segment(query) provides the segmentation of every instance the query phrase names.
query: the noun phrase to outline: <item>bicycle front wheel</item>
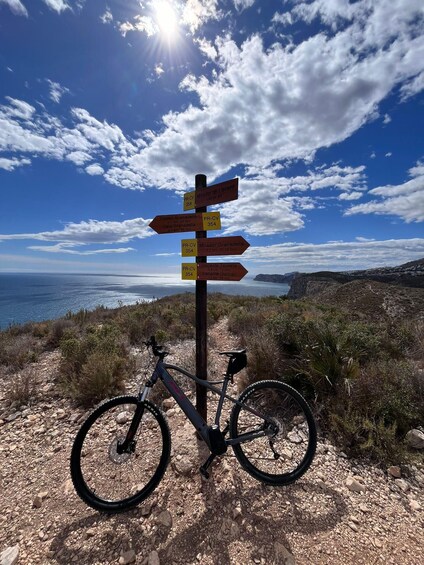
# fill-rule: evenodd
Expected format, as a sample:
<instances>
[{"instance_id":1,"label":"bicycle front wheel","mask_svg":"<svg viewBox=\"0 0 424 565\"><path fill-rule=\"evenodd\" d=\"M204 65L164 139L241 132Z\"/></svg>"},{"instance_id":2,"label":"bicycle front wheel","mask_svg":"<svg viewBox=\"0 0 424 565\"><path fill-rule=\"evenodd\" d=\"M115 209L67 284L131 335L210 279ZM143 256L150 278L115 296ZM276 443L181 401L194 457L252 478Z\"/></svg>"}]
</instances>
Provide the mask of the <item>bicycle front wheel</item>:
<instances>
[{"instance_id":1,"label":"bicycle front wheel","mask_svg":"<svg viewBox=\"0 0 424 565\"><path fill-rule=\"evenodd\" d=\"M129 509L144 500L158 485L166 469L170 455L170 435L167 422L157 407L148 401L144 401L144 412L130 449L126 452L119 453L118 445L125 439L137 406L137 398L132 396L122 396L111 399L100 405L86 420L76 436L71 454L71 475L76 491L85 503L97 510L108 512L117 512Z\"/></svg>"},{"instance_id":2,"label":"bicycle front wheel","mask_svg":"<svg viewBox=\"0 0 424 565\"><path fill-rule=\"evenodd\" d=\"M256 479L271 485L284 485L292 483L305 473L311 464L315 453L317 437L315 423L311 410L302 396L294 389L288 385L279 381L259 381L249 386L243 391L238 400L241 404L234 405L230 419L230 439L239 439L244 441L233 445L234 452L241 466ZM266 435L249 440L249 434L260 434L263 431ZM255 413L249 412L247 408L252 409Z\"/></svg>"}]
</instances>

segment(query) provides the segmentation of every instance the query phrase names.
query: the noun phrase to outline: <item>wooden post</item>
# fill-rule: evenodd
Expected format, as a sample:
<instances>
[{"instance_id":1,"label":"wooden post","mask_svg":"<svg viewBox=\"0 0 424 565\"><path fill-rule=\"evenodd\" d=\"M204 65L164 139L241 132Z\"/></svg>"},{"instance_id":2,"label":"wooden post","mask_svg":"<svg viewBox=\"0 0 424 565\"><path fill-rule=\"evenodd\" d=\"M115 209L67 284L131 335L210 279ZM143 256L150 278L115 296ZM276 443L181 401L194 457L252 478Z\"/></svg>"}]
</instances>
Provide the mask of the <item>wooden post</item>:
<instances>
[{"instance_id":1,"label":"wooden post","mask_svg":"<svg viewBox=\"0 0 424 565\"><path fill-rule=\"evenodd\" d=\"M196 280L196 290L195 294L196 308L196 375L200 378L207 380L207 280ZM207 389L199 385L196 385L196 409L206 422L207 417ZM195 187L196 193L207 186L207 177L201 173L195 176ZM196 239L203 239L207 237L207 231L196 231ZM207 256L202 257L196 257L196 263L207 263ZM195 212L207 212L207 206L196 208Z\"/></svg>"}]
</instances>

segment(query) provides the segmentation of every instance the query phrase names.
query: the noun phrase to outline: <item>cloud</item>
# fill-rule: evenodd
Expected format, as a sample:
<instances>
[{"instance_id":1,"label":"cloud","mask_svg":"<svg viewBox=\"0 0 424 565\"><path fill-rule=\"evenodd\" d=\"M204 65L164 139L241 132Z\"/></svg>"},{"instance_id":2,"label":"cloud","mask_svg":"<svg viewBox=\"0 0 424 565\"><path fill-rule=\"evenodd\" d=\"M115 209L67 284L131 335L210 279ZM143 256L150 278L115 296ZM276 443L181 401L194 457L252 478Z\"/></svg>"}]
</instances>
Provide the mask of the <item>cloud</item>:
<instances>
[{"instance_id":1,"label":"cloud","mask_svg":"<svg viewBox=\"0 0 424 565\"><path fill-rule=\"evenodd\" d=\"M369 194L380 198L354 206L345 211L345 215L362 214L394 215L400 217L408 223L415 222L424 221L424 164L419 162L413 167L409 171L410 180L398 185L389 185L377 187L369 191Z\"/></svg>"},{"instance_id":2,"label":"cloud","mask_svg":"<svg viewBox=\"0 0 424 565\"><path fill-rule=\"evenodd\" d=\"M241 231L251 235L271 235L293 231L300 229L304 226L303 211L312 209L317 206L315 198L323 199L328 198L328 190L340 192L339 199L344 200L352 200L361 197L366 189L365 166L351 167L342 167L338 164L309 170L306 175L299 175L294 177L276 176L281 173L281 167L255 168L251 167L246 170L245 177L240 184L238 200L220 206L222 222L224 233L231 233Z\"/></svg>"},{"instance_id":3,"label":"cloud","mask_svg":"<svg viewBox=\"0 0 424 565\"><path fill-rule=\"evenodd\" d=\"M31 164L31 160L23 158L19 159L20 158L14 158L10 159L6 158L1 158L0 156L0 169L3 169L7 171L12 171L16 168L22 166Z\"/></svg>"},{"instance_id":4,"label":"cloud","mask_svg":"<svg viewBox=\"0 0 424 565\"><path fill-rule=\"evenodd\" d=\"M88 174L93 176L96 175L101 175L104 173L104 169L98 164L96 163L97 164L92 164L86 167L85 170Z\"/></svg>"},{"instance_id":5,"label":"cloud","mask_svg":"<svg viewBox=\"0 0 424 565\"><path fill-rule=\"evenodd\" d=\"M70 6L63 0L43 0L43 1L48 7L54 11L55 11L60 14L62 12L68 9L70 9Z\"/></svg>"},{"instance_id":6,"label":"cloud","mask_svg":"<svg viewBox=\"0 0 424 565\"><path fill-rule=\"evenodd\" d=\"M73 222L66 224L64 229L54 231L34 233L0 234L0 241L21 240L31 240L51 242L56 242L60 246L56 249L72 248L77 245L89 245L98 244L109 245L119 243L125 243L133 239L144 239L154 234L153 230L149 227L150 220L146 220L142 218L135 218L121 222L94 220L88 220L87 222L73 223ZM53 245L50 250L54 249Z\"/></svg>"},{"instance_id":7,"label":"cloud","mask_svg":"<svg viewBox=\"0 0 424 565\"><path fill-rule=\"evenodd\" d=\"M72 249L80 244L70 243L60 243L55 245L49 246L28 246L28 249L35 251L40 251L50 253L62 253L76 255L83 255L90 256L88 255L109 254L117 254L126 253L131 251L135 251L135 249L130 247L124 248L116 248L100 249L80 251L81 250Z\"/></svg>"},{"instance_id":8,"label":"cloud","mask_svg":"<svg viewBox=\"0 0 424 565\"><path fill-rule=\"evenodd\" d=\"M312 272L320 270L350 270L402 264L408 261L422 258L424 254L424 238L379 240L367 240L363 238L356 238L356 241L344 242L329 242L320 244L296 243L285 243L261 247L252 246L242 255L245 260L254 264L264 264L261 268L269 271L270 265L279 273L289 272L294 270Z\"/></svg>"},{"instance_id":9,"label":"cloud","mask_svg":"<svg viewBox=\"0 0 424 565\"><path fill-rule=\"evenodd\" d=\"M248 8L252 6L255 2L255 0L233 0L235 7L239 10L243 10Z\"/></svg>"},{"instance_id":10,"label":"cloud","mask_svg":"<svg viewBox=\"0 0 424 565\"><path fill-rule=\"evenodd\" d=\"M218 8L219 0L187 0L183 8L181 23L189 28L192 34L200 27L210 20L218 20L224 15Z\"/></svg>"},{"instance_id":11,"label":"cloud","mask_svg":"<svg viewBox=\"0 0 424 565\"><path fill-rule=\"evenodd\" d=\"M251 37L240 46L228 38L217 39L214 44L217 53L215 74L211 78L189 75L181 82L181 89L197 95L199 103L181 112L171 112L163 117L163 129L154 136L147 147L129 159L126 165L133 171L152 171L152 181L162 185L170 185L201 170L208 175L229 170L239 164L265 166L274 161L290 159L310 159L316 150L342 141L378 115L378 105L396 86L405 83L422 71L424 64L424 35L416 33L417 4L413 2L394 6L386 2L374 8L371 3L357 2L351 6L346 26L332 35L319 33L297 45L285 47L277 44L266 50L259 35ZM340 11L328 12L328 21L336 21ZM176 167L164 167L163 152Z\"/></svg>"},{"instance_id":12,"label":"cloud","mask_svg":"<svg viewBox=\"0 0 424 565\"><path fill-rule=\"evenodd\" d=\"M28 17L28 13L25 7L20 0L0 0L0 4L3 3L9 6L9 7L14 15L16 15Z\"/></svg>"},{"instance_id":13,"label":"cloud","mask_svg":"<svg viewBox=\"0 0 424 565\"><path fill-rule=\"evenodd\" d=\"M63 95L70 92L68 88L61 86L59 83L46 79L49 85L50 91L50 97L54 102L59 103Z\"/></svg>"},{"instance_id":14,"label":"cloud","mask_svg":"<svg viewBox=\"0 0 424 565\"><path fill-rule=\"evenodd\" d=\"M106 9L104 13L100 16L100 19L103 24L108 24L112 22L113 21L113 17L112 12L111 12L109 7L106 7Z\"/></svg>"}]
</instances>

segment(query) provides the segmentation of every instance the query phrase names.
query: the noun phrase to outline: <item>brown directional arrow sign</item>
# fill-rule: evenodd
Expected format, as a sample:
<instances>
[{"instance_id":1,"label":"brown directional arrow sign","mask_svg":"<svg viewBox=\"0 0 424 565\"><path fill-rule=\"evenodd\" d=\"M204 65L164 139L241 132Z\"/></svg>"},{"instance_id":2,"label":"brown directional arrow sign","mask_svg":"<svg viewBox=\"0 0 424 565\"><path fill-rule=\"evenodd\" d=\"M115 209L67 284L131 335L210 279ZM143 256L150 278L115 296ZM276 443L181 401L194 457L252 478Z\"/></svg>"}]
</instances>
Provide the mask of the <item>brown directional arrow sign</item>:
<instances>
[{"instance_id":1,"label":"brown directional arrow sign","mask_svg":"<svg viewBox=\"0 0 424 565\"><path fill-rule=\"evenodd\" d=\"M182 263L182 280L209 280L232 281L239 281L249 272L239 263Z\"/></svg>"},{"instance_id":2,"label":"brown directional arrow sign","mask_svg":"<svg viewBox=\"0 0 424 565\"><path fill-rule=\"evenodd\" d=\"M159 234L168 233L172 233L192 231L205 231L221 229L220 214L219 212L209 212L205 213L183 214L162 215L158 215L150 222L149 226Z\"/></svg>"},{"instance_id":3,"label":"brown directional arrow sign","mask_svg":"<svg viewBox=\"0 0 424 565\"><path fill-rule=\"evenodd\" d=\"M181 252L183 257L202 256L236 255L241 255L250 245L242 236L231 236L227 237L220 237L208 239L183 239L181 243Z\"/></svg>"},{"instance_id":4,"label":"brown directional arrow sign","mask_svg":"<svg viewBox=\"0 0 424 565\"><path fill-rule=\"evenodd\" d=\"M206 187L205 187L200 190L194 191L184 194L184 210L186 211L205 206L217 204L238 199L238 178L227 181Z\"/></svg>"}]
</instances>

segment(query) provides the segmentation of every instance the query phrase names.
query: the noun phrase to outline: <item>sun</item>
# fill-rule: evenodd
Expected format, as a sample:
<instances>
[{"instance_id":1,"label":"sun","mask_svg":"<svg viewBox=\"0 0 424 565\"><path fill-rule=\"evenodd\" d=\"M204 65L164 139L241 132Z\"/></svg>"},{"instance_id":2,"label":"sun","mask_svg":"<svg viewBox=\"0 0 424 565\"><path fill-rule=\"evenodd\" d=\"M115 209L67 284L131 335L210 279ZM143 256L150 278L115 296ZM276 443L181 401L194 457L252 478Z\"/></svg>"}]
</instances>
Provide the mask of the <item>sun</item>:
<instances>
[{"instance_id":1,"label":"sun","mask_svg":"<svg viewBox=\"0 0 424 565\"><path fill-rule=\"evenodd\" d=\"M178 18L175 10L172 4L165 0L154 2L154 8L155 12L154 17L156 23L159 29L160 34L169 41L175 39L178 33Z\"/></svg>"}]
</instances>

